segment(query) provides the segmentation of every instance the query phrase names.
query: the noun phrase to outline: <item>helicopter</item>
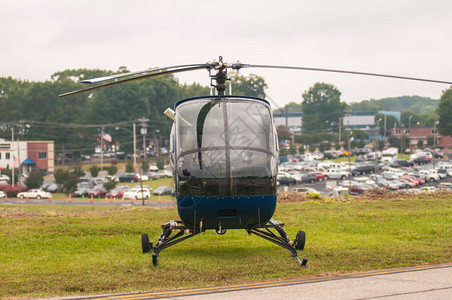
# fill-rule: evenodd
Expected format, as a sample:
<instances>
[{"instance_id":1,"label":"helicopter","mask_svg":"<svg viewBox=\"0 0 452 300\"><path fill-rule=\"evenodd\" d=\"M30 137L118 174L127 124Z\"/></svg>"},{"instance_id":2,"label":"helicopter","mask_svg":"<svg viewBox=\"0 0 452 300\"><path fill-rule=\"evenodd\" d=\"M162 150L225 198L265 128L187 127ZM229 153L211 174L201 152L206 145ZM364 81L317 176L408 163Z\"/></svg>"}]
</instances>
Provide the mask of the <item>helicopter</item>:
<instances>
[{"instance_id":1,"label":"helicopter","mask_svg":"<svg viewBox=\"0 0 452 300\"><path fill-rule=\"evenodd\" d=\"M151 243L148 234L142 234L141 239L142 253L152 252L152 264L157 265L160 251L184 241L208 230L213 230L220 236L233 229L245 230L248 234L257 236L288 250L298 265L305 266L309 260L305 257L300 259L296 250L303 250L306 243L306 232L299 230L292 241L283 228L285 224L272 219L277 205L278 139L270 104L267 100L248 96L225 95L228 79L228 69L237 70L244 68L270 68L342 73L451 84L451 82L381 74L329 69L283 66L243 64L239 62L233 63L224 63L220 55L219 60L202 64L182 65L120 74L85 80L80 83L102 84L59 95L68 96L135 80L175 73L206 69L211 80L211 87L217 90L215 94L184 99L177 101L173 109L169 108L163 113L173 120L169 150L176 189L177 209L180 220L172 220L161 225L162 233L155 244Z\"/></svg>"}]
</instances>

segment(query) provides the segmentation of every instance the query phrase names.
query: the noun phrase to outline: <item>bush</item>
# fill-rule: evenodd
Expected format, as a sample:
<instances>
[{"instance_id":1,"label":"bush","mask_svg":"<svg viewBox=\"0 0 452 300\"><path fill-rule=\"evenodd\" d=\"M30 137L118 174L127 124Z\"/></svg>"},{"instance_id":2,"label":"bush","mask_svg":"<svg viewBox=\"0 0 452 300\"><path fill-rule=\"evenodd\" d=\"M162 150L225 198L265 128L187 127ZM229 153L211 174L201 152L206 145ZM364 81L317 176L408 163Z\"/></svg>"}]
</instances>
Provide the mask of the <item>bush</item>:
<instances>
[{"instance_id":1,"label":"bush","mask_svg":"<svg viewBox=\"0 0 452 300\"><path fill-rule=\"evenodd\" d=\"M5 185L1 185L0 187L0 190L3 190L8 197L16 197L18 193L22 192L27 191L27 188L24 186L19 185L15 185L14 188L9 184Z\"/></svg>"},{"instance_id":2,"label":"bush","mask_svg":"<svg viewBox=\"0 0 452 300\"><path fill-rule=\"evenodd\" d=\"M161 159L157 161L157 166L159 170L163 170L164 166L164 161Z\"/></svg>"},{"instance_id":3,"label":"bush","mask_svg":"<svg viewBox=\"0 0 452 300\"><path fill-rule=\"evenodd\" d=\"M85 176L85 172L83 171L81 166L76 166L78 167L75 167L72 171L73 174L80 178L81 177Z\"/></svg>"},{"instance_id":4,"label":"bush","mask_svg":"<svg viewBox=\"0 0 452 300\"><path fill-rule=\"evenodd\" d=\"M92 165L89 169L92 177L97 177L99 173L100 169L97 165Z\"/></svg>"},{"instance_id":5,"label":"bush","mask_svg":"<svg viewBox=\"0 0 452 300\"><path fill-rule=\"evenodd\" d=\"M106 169L109 175L114 175L116 174L118 170L116 166L114 165L112 165L106 168Z\"/></svg>"},{"instance_id":6,"label":"bush","mask_svg":"<svg viewBox=\"0 0 452 300\"><path fill-rule=\"evenodd\" d=\"M133 173L134 171L133 164L130 162L126 165L125 172L129 173Z\"/></svg>"},{"instance_id":7,"label":"bush","mask_svg":"<svg viewBox=\"0 0 452 300\"><path fill-rule=\"evenodd\" d=\"M104 188L108 191L109 191L113 190L116 186L116 182L114 180L108 179L107 180L107 181L103 183Z\"/></svg>"},{"instance_id":8,"label":"bush","mask_svg":"<svg viewBox=\"0 0 452 300\"><path fill-rule=\"evenodd\" d=\"M38 188L42 185L43 181L43 172L39 169L34 169L25 180L25 184L29 190L30 189Z\"/></svg>"}]
</instances>

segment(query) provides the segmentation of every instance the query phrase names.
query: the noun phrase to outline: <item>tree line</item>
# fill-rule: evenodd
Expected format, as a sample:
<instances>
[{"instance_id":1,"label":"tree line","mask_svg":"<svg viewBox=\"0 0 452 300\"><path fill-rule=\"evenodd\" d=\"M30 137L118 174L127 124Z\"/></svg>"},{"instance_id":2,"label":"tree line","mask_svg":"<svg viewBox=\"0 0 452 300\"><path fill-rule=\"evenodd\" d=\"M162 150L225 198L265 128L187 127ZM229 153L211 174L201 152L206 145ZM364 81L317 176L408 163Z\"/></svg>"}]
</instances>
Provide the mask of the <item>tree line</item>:
<instances>
[{"instance_id":1,"label":"tree line","mask_svg":"<svg viewBox=\"0 0 452 300\"><path fill-rule=\"evenodd\" d=\"M118 142L122 151L129 153L133 152L132 131L132 124L141 118L149 119L147 132L150 133L148 139L168 139L172 121L162 114L166 108L173 108L175 101L185 98L210 94L210 87L197 84L180 84L174 75L166 75L143 80L139 80L94 91L90 93L84 93L63 98L58 97L59 94L82 88L78 81L86 79L121 73L130 72L124 67L120 67L116 72L112 71L93 69L87 69L67 70L53 74L50 80L43 82L35 82L25 81L8 77L0 77L0 137L10 141L11 137L14 129L14 138L22 140L51 140L55 142L55 153L92 154L100 142L101 129L112 137L112 144ZM232 78L234 89L234 94L264 97L265 81L261 77L254 75L247 76L235 75ZM139 136L139 127L137 123L137 135Z\"/></svg>"}]
</instances>

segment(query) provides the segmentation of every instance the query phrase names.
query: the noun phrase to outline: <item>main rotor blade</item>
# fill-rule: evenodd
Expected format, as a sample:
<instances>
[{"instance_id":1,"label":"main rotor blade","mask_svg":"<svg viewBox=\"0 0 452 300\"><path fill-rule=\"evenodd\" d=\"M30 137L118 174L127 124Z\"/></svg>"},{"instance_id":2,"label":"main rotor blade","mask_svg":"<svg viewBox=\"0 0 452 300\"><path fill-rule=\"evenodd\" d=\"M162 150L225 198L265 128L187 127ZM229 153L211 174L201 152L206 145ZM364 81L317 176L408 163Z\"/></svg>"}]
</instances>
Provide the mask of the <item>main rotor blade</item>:
<instances>
[{"instance_id":1,"label":"main rotor blade","mask_svg":"<svg viewBox=\"0 0 452 300\"><path fill-rule=\"evenodd\" d=\"M144 70L125 73L118 74L95 78L82 80L80 83L97 83L110 80L117 79L125 77L137 75L162 71L168 71L172 69L175 69L191 67L204 67L207 65L205 64L192 64L188 65L184 65L174 66L162 68L148 69Z\"/></svg>"},{"instance_id":2,"label":"main rotor blade","mask_svg":"<svg viewBox=\"0 0 452 300\"><path fill-rule=\"evenodd\" d=\"M264 65L242 64L238 64L233 68L263 68L280 69L299 70L312 71L327 72L348 74L369 76L390 78L399 79L419 81L435 83L446 84L452 84L452 81L447 81L428 79L411 77L392 75L364 72L353 71L332 69L315 68L307 67L280 66L272 65Z\"/></svg>"},{"instance_id":3,"label":"main rotor blade","mask_svg":"<svg viewBox=\"0 0 452 300\"><path fill-rule=\"evenodd\" d=\"M188 71L198 70L199 69L210 68L215 66L215 64L204 64L190 67L183 67L178 69L172 70L162 69L158 69L159 71L143 75L115 81L107 83L92 87L77 90L65 93L59 95L59 97L64 97L81 93L87 92L106 87L124 83L145 78L153 77L158 76Z\"/></svg>"}]
</instances>

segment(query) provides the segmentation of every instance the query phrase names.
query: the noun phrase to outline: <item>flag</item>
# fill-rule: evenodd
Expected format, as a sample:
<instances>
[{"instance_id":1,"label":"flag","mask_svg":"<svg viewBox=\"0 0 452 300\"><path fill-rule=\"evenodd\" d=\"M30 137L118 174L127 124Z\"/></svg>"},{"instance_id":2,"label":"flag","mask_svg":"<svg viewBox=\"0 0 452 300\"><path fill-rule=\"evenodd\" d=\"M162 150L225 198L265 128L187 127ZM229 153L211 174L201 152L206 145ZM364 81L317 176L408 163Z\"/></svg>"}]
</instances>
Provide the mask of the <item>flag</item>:
<instances>
[{"instance_id":1,"label":"flag","mask_svg":"<svg viewBox=\"0 0 452 300\"><path fill-rule=\"evenodd\" d=\"M103 139L109 142L112 142L112 138L109 134L105 133L103 133Z\"/></svg>"},{"instance_id":2,"label":"flag","mask_svg":"<svg viewBox=\"0 0 452 300\"><path fill-rule=\"evenodd\" d=\"M15 168L19 167L19 160L17 156L13 155L13 158L14 162L13 167Z\"/></svg>"}]
</instances>

